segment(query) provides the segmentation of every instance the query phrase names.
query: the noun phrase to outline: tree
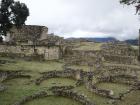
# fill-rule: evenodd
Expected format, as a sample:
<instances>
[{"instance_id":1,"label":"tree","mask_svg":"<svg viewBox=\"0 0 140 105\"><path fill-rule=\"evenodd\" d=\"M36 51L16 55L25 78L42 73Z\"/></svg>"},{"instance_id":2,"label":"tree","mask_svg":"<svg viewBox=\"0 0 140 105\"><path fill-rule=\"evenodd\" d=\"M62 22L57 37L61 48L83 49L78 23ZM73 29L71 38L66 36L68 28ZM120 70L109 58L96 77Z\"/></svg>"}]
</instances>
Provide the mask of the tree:
<instances>
[{"instance_id":1,"label":"tree","mask_svg":"<svg viewBox=\"0 0 140 105\"><path fill-rule=\"evenodd\" d=\"M120 3L123 4L130 5L134 5L136 8L136 15L138 13L140 16L140 0L120 0Z\"/></svg>"},{"instance_id":2,"label":"tree","mask_svg":"<svg viewBox=\"0 0 140 105\"><path fill-rule=\"evenodd\" d=\"M120 3L128 5L134 5L136 9L136 14L140 15L140 0L120 0ZM140 29L139 32L139 54L138 59L140 62Z\"/></svg>"},{"instance_id":3,"label":"tree","mask_svg":"<svg viewBox=\"0 0 140 105\"><path fill-rule=\"evenodd\" d=\"M0 35L2 35L6 36L7 33L14 24L17 28L20 28L23 24L24 26L26 19L27 21L27 17L29 16L29 10L26 5L26 4L18 2L20 1L15 2L14 0L3 0L1 1L0 10Z\"/></svg>"},{"instance_id":4,"label":"tree","mask_svg":"<svg viewBox=\"0 0 140 105\"><path fill-rule=\"evenodd\" d=\"M3 41L3 39L1 35L0 37L0 43L4 42Z\"/></svg>"}]
</instances>

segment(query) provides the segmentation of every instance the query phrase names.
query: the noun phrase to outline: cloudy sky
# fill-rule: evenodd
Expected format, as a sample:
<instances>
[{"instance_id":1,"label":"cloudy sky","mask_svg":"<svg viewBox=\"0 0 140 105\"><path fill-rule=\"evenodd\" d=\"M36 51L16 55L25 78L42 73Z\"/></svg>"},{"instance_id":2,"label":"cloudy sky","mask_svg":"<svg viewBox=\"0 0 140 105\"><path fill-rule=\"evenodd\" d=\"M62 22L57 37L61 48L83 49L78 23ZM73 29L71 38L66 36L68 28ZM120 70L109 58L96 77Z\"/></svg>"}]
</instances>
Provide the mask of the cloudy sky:
<instances>
[{"instance_id":1,"label":"cloudy sky","mask_svg":"<svg viewBox=\"0 0 140 105\"><path fill-rule=\"evenodd\" d=\"M27 21L26 24L35 25L43 25L48 27L49 29L49 33L53 33L67 38L68 37L114 37L118 39L123 40L133 38L133 39L138 37L139 21L139 19L137 15L135 15L135 8L122 5L119 4L119 0L19 0L22 2L26 3L30 10L30 16Z\"/></svg>"}]
</instances>

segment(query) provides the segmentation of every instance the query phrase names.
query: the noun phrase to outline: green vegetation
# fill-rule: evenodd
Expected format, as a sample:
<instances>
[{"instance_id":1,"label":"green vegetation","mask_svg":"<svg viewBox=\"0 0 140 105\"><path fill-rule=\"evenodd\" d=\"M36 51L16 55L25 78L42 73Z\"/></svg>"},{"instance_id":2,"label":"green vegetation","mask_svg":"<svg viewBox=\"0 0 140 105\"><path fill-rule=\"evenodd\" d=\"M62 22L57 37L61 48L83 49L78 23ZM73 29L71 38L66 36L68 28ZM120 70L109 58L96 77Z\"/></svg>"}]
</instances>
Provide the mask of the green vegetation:
<instances>
[{"instance_id":1,"label":"green vegetation","mask_svg":"<svg viewBox=\"0 0 140 105\"><path fill-rule=\"evenodd\" d=\"M63 65L63 62L61 61L47 61L43 62L31 61L26 61L18 59L14 59L4 58L1 57L0 59L11 61L15 61L15 63L11 63L1 64L0 66L0 70L12 70L10 71L18 70L22 70L26 71L26 73L31 75L33 77L30 79L23 79L25 78L15 79L9 80L3 83L9 88L4 92L1 92L0 95L0 105L10 105L19 100L25 96L28 96L33 94L39 91L44 90L50 93L49 88L53 86L75 86L76 81L72 79L64 78L53 78L43 81L39 86L35 85L34 80L39 77L40 77L40 72L45 72L53 70L64 70L62 69ZM80 103L68 98L62 97L50 96L45 98L39 99L37 99L25 104L26 105L71 105L81 105ZM78 93L86 95L89 99L98 105L113 105L109 102L113 101L111 99L104 97L98 95L94 93L88 91L84 85L72 89L78 92ZM121 93L123 93L127 91L130 87L131 86L115 83L100 83L96 86L102 89L108 89L113 90L114 94L116 97ZM139 98L140 100L140 91L135 91L125 96L123 101L117 101L118 105L133 105L137 103L140 103ZM84 71L88 71L88 67L86 66L78 66L76 65L71 67L76 68L80 68L86 70ZM97 79L95 78L94 78L95 80Z\"/></svg>"},{"instance_id":2,"label":"green vegetation","mask_svg":"<svg viewBox=\"0 0 140 105\"><path fill-rule=\"evenodd\" d=\"M41 85L41 86L46 87L59 86L72 86L70 85L75 86L76 82L75 80L64 78L51 78L53 79L49 79L47 80L42 82Z\"/></svg>"},{"instance_id":3,"label":"green vegetation","mask_svg":"<svg viewBox=\"0 0 140 105\"><path fill-rule=\"evenodd\" d=\"M13 60L11 61L16 61L16 63L10 63L6 65L1 66L0 69L3 70L22 70L26 71L39 72L45 72L53 70L62 70L63 63L62 63L58 61L47 61L43 62L31 61L17 60ZM1 59L10 60L7 58L0 58Z\"/></svg>"},{"instance_id":4,"label":"green vegetation","mask_svg":"<svg viewBox=\"0 0 140 105\"><path fill-rule=\"evenodd\" d=\"M100 96L95 94L96 93L89 92L86 88L85 86L81 86L74 89L75 90L79 92L79 93L87 95L88 98L92 101L98 105L110 105L106 103L110 100L110 99L103 97Z\"/></svg>"},{"instance_id":5,"label":"green vegetation","mask_svg":"<svg viewBox=\"0 0 140 105\"><path fill-rule=\"evenodd\" d=\"M0 7L0 36L3 35L5 35L6 36L8 31L12 28L13 24L14 25L18 28L19 28L23 25L24 25L26 20L29 15L29 10L26 5L26 4L18 2L20 1L8 0L1 0L0 3L1 4Z\"/></svg>"},{"instance_id":6,"label":"green vegetation","mask_svg":"<svg viewBox=\"0 0 140 105\"><path fill-rule=\"evenodd\" d=\"M27 105L82 105L78 102L77 102L74 100L63 97L61 97L51 96L46 98L35 100L26 104ZM55 99L55 100L54 101L54 99ZM46 104L46 102L47 102L47 103Z\"/></svg>"},{"instance_id":7,"label":"green vegetation","mask_svg":"<svg viewBox=\"0 0 140 105\"><path fill-rule=\"evenodd\" d=\"M82 50L86 51L93 50L101 50L101 45L102 47L103 43L99 43L89 42L80 42L82 43L78 43L76 44L74 49L72 50Z\"/></svg>"},{"instance_id":8,"label":"green vegetation","mask_svg":"<svg viewBox=\"0 0 140 105\"><path fill-rule=\"evenodd\" d=\"M122 84L114 83L107 83L103 82L105 83L100 83L96 85L98 87L104 89L108 89L113 91L115 96L117 96L118 97L120 93L125 93L128 89L129 91L130 87L126 85Z\"/></svg>"}]
</instances>

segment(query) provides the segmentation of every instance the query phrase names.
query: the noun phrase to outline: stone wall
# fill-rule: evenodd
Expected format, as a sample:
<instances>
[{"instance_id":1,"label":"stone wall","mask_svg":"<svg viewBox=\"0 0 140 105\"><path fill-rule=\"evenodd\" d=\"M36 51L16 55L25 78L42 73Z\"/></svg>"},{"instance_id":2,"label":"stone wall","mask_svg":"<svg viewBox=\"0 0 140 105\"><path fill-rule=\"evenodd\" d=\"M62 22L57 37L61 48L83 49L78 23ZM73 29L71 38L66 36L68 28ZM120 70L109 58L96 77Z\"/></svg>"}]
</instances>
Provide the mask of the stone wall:
<instances>
[{"instance_id":1,"label":"stone wall","mask_svg":"<svg viewBox=\"0 0 140 105\"><path fill-rule=\"evenodd\" d=\"M29 96L26 96L22 98L22 99L18 101L11 105L24 105L26 103L36 99L43 98L48 96L48 93L44 91L39 91L41 92L38 92Z\"/></svg>"},{"instance_id":2,"label":"stone wall","mask_svg":"<svg viewBox=\"0 0 140 105\"><path fill-rule=\"evenodd\" d=\"M28 56L32 56L34 53L34 46L25 45L23 46L6 45L0 45L0 53L3 54L1 53L7 54L11 54L20 55L21 57ZM38 55L42 55L43 56L45 60L49 60L58 59L60 58L60 50L58 46L46 47L48 46L37 46L36 45L35 50Z\"/></svg>"},{"instance_id":3,"label":"stone wall","mask_svg":"<svg viewBox=\"0 0 140 105\"><path fill-rule=\"evenodd\" d=\"M22 43L20 42L24 43L28 43L29 41L32 42L35 40L44 39L47 37L48 32L48 28L44 26L29 25L25 25L23 26L19 29L18 29L14 26L12 27L6 38L7 40L7 41L15 43L19 42Z\"/></svg>"},{"instance_id":4,"label":"stone wall","mask_svg":"<svg viewBox=\"0 0 140 105\"><path fill-rule=\"evenodd\" d=\"M26 75L21 71L4 71L0 70L0 82L4 82L4 81L16 78L31 78L31 76L30 75Z\"/></svg>"},{"instance_id":5,"label":"stone wall","mask_svg":"<svg viewBox=\"0 0 140 105\"><path fill-rule=\"evenodd\" d=\"M80 94L78 94L78 92L70 90L64 90L57 88L59 89L54 89L52 92L57 96L61 96L71 98L77 101L78 101L83 105L94 105L96 104L92 102L88 99L86 98L88 97Z\"/></svg>"},{"instance_id":6,"label":"stone wall","mask_svg":"<svg viewBox=\"0 0 140 105\"><path fill-rule=\"evenodd\" d=\"M127 44L123 43L106 43L108 44L104 44L102 47L102 53L105 61L113 63L126 64L138 65L139 64L137 59L138 55L138 51L131 46Z\"/></svg>"},{"instance_id":7,"label":"stone wall","mask_svg":"<svg viewBox=\"0 0 140 105\"><path fill-rule=\"evenodd\" d=\"M138 56L138 51L134 49L134 48L127 44L123 43L122 44L116 43L108 43L103 45L102 44L102 49L105 54L114 55L120 55L124 56L122 55L129 56Z\"/></svg>"},{"instance_id":8,"label":"stone wall","mask_svg":"<svg viewBox=\"0 0 140 105\"><path fill-rule=\"evenodd\" d=\"M112 62L110 63L114 62L112 63L124 64L128 64L137 65L138 64L137 57L135 56L127 56L123 55L125 56L119 55L114 55L104 54L103 57L104 55L104 60L108 62Z\"/></svg>"},{"instance_id":9,"label":"stone wall","mask_svg":"<svg viewBox=\"0 0 140 105\"><path fill-rule=\"evenodd\" d=\"M44 72L40 74L43 74L41 77L36 80L36 84L39 85L41 82L50 78L69 78L77 80L83 80L84 73L80 70L74 70L70 69L68 70L60 71L56 71Z\"/></svg>"},{"instance_id":10,"label":"stone wall","mask_svg":"<svg viewBox=\"0 0 140 105\"><path fill-rule=\"evenodd\" d=\"M99 77L98 78L98 82L109 82L120 83L129 84L133 84L137 82L139 77L140 71L139 73L140 68L138 66L136 67L124 65L109 65L105 66L102 68L106 69L101 72Z\"/></svg>"},{"instance_id":11,"label":"stone wall","mask_svg":"<svg viewBox=\"0 0 140 105\"><path fill-rule=\"evenodd\" d=\"M41 91L33 94L29 96L26 96L21 99L18 101L17 101L13 104L11 105L23 105L27 103L36 99L45 98L45 97L54 96L60 96L70 98L75 100L79 102L83 105L96 105L93 103L88 99L87 98L86 96L79 94L76 92L68 90L62 90L58 88L57 90L57 88L52 90L53 94L53 95L48 94L46 91Z\"/></svg>"},{"instance_id":12,"label":"stone wall","mask_svg":"<svg viewBox=\"0 0 140 105\"><path fill-rule=\"evenodd\" d=\"M1 84L0 85L0 92L2 92L6 90L7 88L7 87Z\"/></svg>"},{"instance_id":13,"label":"stone wall","mask_svg":"<svg viewBox=\"0 0 140 105\"><path fill-rule=\"evenodd\" d=\"M72 53L66 56L65 57L65 62L69 64L80 65L86 65L86 66L90 64L94 64L95 66L99 64L99 66L102 62L102 55L100 51L85 51L73 50L70 52Z\"/></svg>"}]
</instances>

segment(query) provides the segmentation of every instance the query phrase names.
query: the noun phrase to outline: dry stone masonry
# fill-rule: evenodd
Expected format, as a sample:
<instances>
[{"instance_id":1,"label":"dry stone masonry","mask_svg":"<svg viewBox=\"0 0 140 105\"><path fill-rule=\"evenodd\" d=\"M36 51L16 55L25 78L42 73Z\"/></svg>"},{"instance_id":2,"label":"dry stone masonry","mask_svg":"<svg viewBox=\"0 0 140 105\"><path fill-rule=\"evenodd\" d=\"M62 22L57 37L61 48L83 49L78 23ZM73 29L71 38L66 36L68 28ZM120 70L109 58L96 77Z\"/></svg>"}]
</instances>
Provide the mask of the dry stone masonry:
<instances>
[{"instance_id":1,"label":"dry stone masonry","mask_svg":"<svg viewBox=\"0 0 140 105\"><path fill-rule=\"evenodd\" d=\"M137 65L139 64L137 59L138 55L138 51L133 48L129 45L124 43L108 43L106 44L105 44L102 46L103 56L105 60L105 61L117 63L122 64L130 64Z\"/></svg>"},{"instance_id":2,"label":"dry stone masonry","mask_svg":"<svg viewBox=\"0 0 140 105\"><path fill-rule=\"evenodd\" d=\"M0 56L20 57L21 58L34 57L36 55L39 59L39 57L43 59L44 60L49 60L60 59L62 57L63 49L62 51L63 42L63 38L55 35L53 34L48 34L48 28L44 26L24 25L21 29L17 29L14 27L11 29L6 38L6 41L0 44Z\"/></svg>"},{"instance_id":3,"label":"dry stone masonry","mask_svg":"<svg viewBox=\"0 0 140 105\"><path fill-rule=\"evenodd\" d=\"M0 85L0 92L2 92L6 90L7 88L7 87L1 84Z\"/></svg>"},{"instance_id":4,"label":"dry stone masonry","mask_svg":"<svg viewBox=\"0 0 140 105\"><path fill-rule=\"evenodd\" d=\"M11 105L24 105L26 103L36 99L43 98L48 96L47 92L43 91L39 91L41 92L38 92L34 94L29 96L25 96L25 97L18 101Z\"/></svg>"},{"instance_id":5,"label":"dry stone masonry","mask_svg":"<svg viewBox=\"0 0 140 105\"><path fill-rule=\"evenodd\" d=\"M16 78L31 78L31 76L30 75L26 75L21 71L4 71L0 70L0 82L4 82L4 81Z\"/></svg>"},{"instance_id":6,"label":"dry stone masonry","mask_svg":"<svg viewBox=\"0 0 140 105\"><path fill-rule=\"evenodd\" d=\"M69 78L77 80L81 80L82 82L83 78L83 74L82 70L76 70L68 69L70 70L58 71L53 71L41 73L44 75L42 76L36 80L36 83L38 86L41 82L50 78Z\"/></svg>"},{"instance_id":7,"label":"dry stone masonry","mask_svg":"<svg viewBox=\"0 0 140 105\"><path fill-rule=\"evenodd\" d=\"M95 103L91 102L88 98L87 100L87 96L83 95L80 94L75 91L69 90L58 89L60 88L52 90L53 93L57 96L61 96L71 98L77 101L78 101L84 105L95 105Z\"/></svg>"}]
</instances>

